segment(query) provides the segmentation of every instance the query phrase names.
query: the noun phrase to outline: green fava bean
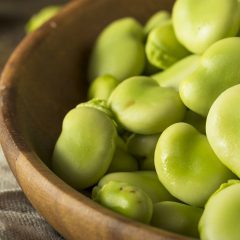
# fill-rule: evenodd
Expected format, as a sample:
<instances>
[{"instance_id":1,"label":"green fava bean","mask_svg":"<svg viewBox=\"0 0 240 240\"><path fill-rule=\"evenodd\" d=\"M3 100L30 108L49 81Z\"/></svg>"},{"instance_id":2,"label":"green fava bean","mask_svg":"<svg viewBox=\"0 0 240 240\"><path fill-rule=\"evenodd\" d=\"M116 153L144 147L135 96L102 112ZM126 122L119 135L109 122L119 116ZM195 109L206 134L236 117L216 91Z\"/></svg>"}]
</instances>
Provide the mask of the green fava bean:
<instances>
[{"instance_id":1,"label":"green fava bean","mask_svg":"<svg viewBox=\"0 0 240 240\"><path fill-rule=\"evenodd\" d=\"M201 57L201 63L197 69L193 73L180 83L179 91L181 99L188 108L197 113L201 115L206 117L211 106L216 99L223 91L232 86L240 83L239 65L240 59L240 38L235 37L233 38L227 38L219 41L212 45Z\"/></svg>"},{"instance_id":2,"label":"green fava bean","mask_svg":"<svg viewBox=\"0 0 240 240\"><path fill-rule=\"evenodd\" d=\"M155 171L138 171L136 172L125 172L111 173L106 175L99 181L98 186L101 187L111 181L125 182L131 185L133 185L143 190L151 199L153 203L163 201L167 201L176 200L165 188L161 183L159 180Z\"/></svg>"},{"instance_id":3,"label":"green fava bean","mask_svg":"<svg viewBox=\"0 0 240 240\"><path fill-rule=\"evenodd\" d=\"M203 212L203 209L191 206L181 203L177 202L165 201L166 202L162 202L154 204L152 220L151 221L151 225L163 229L180 234L192 237L196 237L197 238L199 237L198 228L198 224L201 216Z\"/></svg>"},{"instance_id":4,"label":"green fava bean","mask_svg":"<svg viewBox=\"0 0 240 240\"><path fill-rule=\"evenodd\" d=\"M116 122L112 111L111 110L108 105L107 100L103 99L94 98L86 102L81 103L75 108L83 107L87 107L94 108L100 111L101 111L107 115L113 122L115 126L117 131L119 134L123 134L124 133L124 129Z\"/></svg>"},{"instance_id":5,"label":"green fava bean","mask_svg":"<svg viewBox=\"0 0 240 240\"><path fill-rule=\"evenodd\" d=\"M115 87L119 84L119 81L117 79L110 75L105 75L97 78L92 82L88 91L88 99L96 98L100 99L104 99L107 100L111 94L111 93Z\"/></svg>"},{"instance_id":6,"label":"green fava bean","mask_svg":"<svg viewBox=\"0 0 240 240\"><path fill-rule=\"evenodd\" d=\"M145 135L133 134L128 138L127 143L127 147L129 152L134 155L138 157L145 157L154 153L155 147L160 135L161 134Z\"/></svg>"},{"instance_id":7,"label":"green fava bean","mask_svg":"<svg viewBox=\"0 0 240 240\"><path fill-rule=\"evenodd\" d=\"M148 77L139 76L137 77L130 78L119 84L113 91L108 102L117 120L123 127L132 132L140 134L154 134L162 132L165 128L174 123L180 121L184 118L185 111L185 107L182 103L177 92L173 89L160 87L156 81Z\"/></svg>"},{"instance_id":8,"label":"green fava bean","mask_svg":"<svg viewBox=\"0 0 240 240\"><path fill-rule=\"evenodd\" d=\"M119 137L118 136L116 143L116 147L114 155L112 161L108 170L108 173L115 172L120 172L137 171L138 169L138 163L136 159L131 155L129 154L127 150L127 146L125 142Z\"/></svg>"},{"instance_id":9,"label":"green fava bean","mask_svg":"<svg viewBox=\"0 0 240 240\"><path fill-rule=\"evenodd\" d=\"M174 29L179 40L184 46L192 52L200 54L204 52L208 48L217 41L224 38L236 36L239 29L240 23L240 17L239 0L201 0L196 4L196 0L177 0L174 6L173 11L173 21Z\"/></svg>"},{"instance_id":10,"label":"green fava bean","mask_svg":"<svg viewBox=\"0 0 240 240\"><path fill-rule=\"evenodd\" d=\"M49 6L42 9L42 10L33 16L31 18L28 22L25 28L26 32L28 33L32 32L36 30L40 27L46 22L60 11L61 7L59 6Z\"/></svg>"},{"instance_id":11,"label":"green fava bean","mask_svg":"<svg viewBox=\"0 0 240 240\"><path fill-rule=\"evenodd\" d=\"M199 229L200 235L202 240L239 240L240 232L240 221L239 217L240 205L240 181L234 180L235 181L230 181L222 186L218 191L211 196L206 205L202 216L199 223Z\"/></svg>"},{"instance_id":12,"label":"green fava bean","mask_svg":"<svg viewBox=\"0 0 240 240\"><path fill-rule=\"evenodd\" d=\"M130 184L122 182L117 182L111 181L101 187L95 187L93 191L93 199L98 202L102 205L110 209L132 219L145 223L149 223L152 217L153 205L151 200L145 192L139 188Z\"/></svg>"},{"instance_id":13,"label":"green fava bean","mask_svg":"<svg viewBox=\"0 0 240 240\"><path fill-rule=\"evenodd\" d=\"M157 142L159 138L160 134L148 135L146 135L132 134L129 138L127 142L128 151L139 159L139 163L141 171L142 170L155 170L154 161L154 153Z\"/></svg>"},{"instance_id":14,"label":"green fava bean","mask_svg":"<svg viewBox=\"0 0 240 240\"><path fill-rule=\"evenodd\" d=\"M200 63L200 56L196 55L191 55L177 62L173 65L164 71L155 74L151 76L152 78L158 82L160 86L165 87L171 87L175 89L177 91L179 91L179 84L184 80L196 70Z\"/></svg>"},{"instance_id":15,"label":"green fava bean","mask_svg":"<svg viewBox=\"0 0 240 240\"><path fill-rule=\"evenodd\" d=\"M165 11L160 11L156 13L149 19L145 25L144 30L146 35L152 30L157 27L161 25L167 21L171 19L171 16L169 12Z\"/></svg>"},{"instance_id":16,"label":"green fava bean","mask_svg":"<svg viewBox=\"0 0 240 240\"><path fill-rule=\"evenodd\" d=\"M178 61L190 54L178 41L175 35L171 21L169 21L165 23L158 27L153 29L149 34L146 45L146 49L145 49L148 61L153 65L161 69L165 69L169 67Z\"/></svg>"},{"instance_id":17,"label":"green fava bean","mask_svg":"<svg viewBox=\"0 0 240 240\"><path fill-rule=\"evenodd\" d=\"M89 101L78 104L76 107L77 108L85 107L94 108L104 113L111 119L114 121L114 117L112 112L109 108L107 104L107 101L103 99L97 99L96 98L89 100Z\"/></svg>"},{"instance_id":18,"label":"green fava bean","mask_svg":"<svg viewBox=\"0 0 240 240\"><path fill-rule=\"evenodd\" d=\"M120 81L121 81L132 76L138 75L142 73L144 69L145 63L145 55L143 41L144 43L144 33L143 28L135 19L131 18L123 18L113 22L105 28L98 38L96 42L90 57L89 68L88 74L91 81L99 76L109 74L113 76Z\"/></svg>"},{"instance_id":19,"label":"green fava bean","mask_svg":"<svg viewBox=\"0 0 240 240\"><path fill-rule=\"evenodd\" d=\"M169 21L171 17L169 12L160 10L162 11L160 11L156 13L149 19L145 25L144 30L147 39L148 33L152 30L156 27L158 27L165 23L165 22ZM145 69L144 71L144 75L150 75L159 72L159 68L155 66L154 66L146 59Z\"/></svg>"},{"instance_id":20,"label":"green fava bean","mask_svg":"<svg viewBox=\"0 0 240 240\"><path fill-rule=\"evenodd\" d=\"M206 128L207 137L209 142L215 153L219 158L222 162L225 165L239 177L240 177L240 163L239 159L240 153L240 130L239 126L240 120L240 110L239 106L240 98L240 85L236 85L228 89L221 94L216 100L212 106L207 117Z\"/></svg>"},{"instance_id":21,"label":"green fava bean","mask_svg":"<svg viewBox=\"0 0 240 240\"><path fill-rule=\"evenodd\" d=\"M201 134L192 126L186 123L176 123L165 130L161 135L158 141L155 152L155 166L159 179L171 194L182 201L193 206L202 207L210 196L221 184L229 179L234 177L233 173L228 170L220 161L214 153L209 144L205 135Z\"/></svg>"},{"instance_id":22,"label":"green fava bean","mask_svg":"<svg viewBox=\"0 0 240 240\"><path fill-rule=\"evenodd\" d=\"M54 149L52 160L52 167L54 172L58 175L66 182L73 187L79 190L92 186L106 173L112 160L115 149L117 134L113 121L103 112L95 108L83 106L82 107L78 107L70 111L64 118L62 130L60 137L58 139Z\"/></svg>"}]
</instances>

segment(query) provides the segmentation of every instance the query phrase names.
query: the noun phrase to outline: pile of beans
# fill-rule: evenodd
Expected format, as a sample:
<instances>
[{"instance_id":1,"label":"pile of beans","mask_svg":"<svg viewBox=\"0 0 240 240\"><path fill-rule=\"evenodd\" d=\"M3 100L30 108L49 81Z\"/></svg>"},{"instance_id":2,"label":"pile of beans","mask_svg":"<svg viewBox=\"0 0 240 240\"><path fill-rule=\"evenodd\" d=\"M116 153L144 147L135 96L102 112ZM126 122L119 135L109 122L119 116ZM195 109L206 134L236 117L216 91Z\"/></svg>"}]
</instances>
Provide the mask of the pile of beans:
<instances>
[{"instance_id":1,"label":"pile of beans","mask_svg":"<svg viewBox=\"0 0 240 240\"><path fill-rule=\"evenodd\" d=\"M240 89L240 40L238 36L240 27L240 4L238 0L176 0L172 13L160 11L153 15L144 26L131 17L119 19L109 24L97 38L90 57L88 73L90 85L88 92L89 101L78 105L65 116L62 127L62 131L55 146L52 158L52 167L54 172L75 189L80 190L92 188L92 196L93 200L112 210L132 219L177 233L205 240L240 240L240 234L240 152Z\"/></svg>"}]
</instances>

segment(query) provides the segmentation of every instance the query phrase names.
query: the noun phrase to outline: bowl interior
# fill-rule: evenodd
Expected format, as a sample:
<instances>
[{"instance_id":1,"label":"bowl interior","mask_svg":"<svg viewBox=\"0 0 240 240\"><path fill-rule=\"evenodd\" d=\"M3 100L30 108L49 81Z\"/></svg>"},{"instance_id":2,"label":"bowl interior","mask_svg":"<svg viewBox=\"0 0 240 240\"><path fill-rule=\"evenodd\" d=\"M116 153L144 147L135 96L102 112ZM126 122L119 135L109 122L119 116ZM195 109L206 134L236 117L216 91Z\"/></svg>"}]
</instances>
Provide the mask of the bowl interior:
<instances>
[{"instance_id":1,"label":"bowl interior","mask_svg":"<svg viewBox=\"0 0 240 240\"><path fill-rule=\"evenodd\" d=\"M100 0L96 1L92 0L84 0L71 5L65 11L67 16L61 18L61 15L31 36L29 36L21 52L21 66L18 65L11 83L16 105L14 115L23 137L45 163L49 163L53 148L61 129L62 120L66 112L85 99L87 83L86 74L89 53L94 41L101 30L112 20L126 16L130 16L134 17L143 23L155 12L161 9L170 9L173 1L146 0L134 0L130 1L124 0ZM70 11L71 15L67 12Z\"/></svg>"}]
</instances>

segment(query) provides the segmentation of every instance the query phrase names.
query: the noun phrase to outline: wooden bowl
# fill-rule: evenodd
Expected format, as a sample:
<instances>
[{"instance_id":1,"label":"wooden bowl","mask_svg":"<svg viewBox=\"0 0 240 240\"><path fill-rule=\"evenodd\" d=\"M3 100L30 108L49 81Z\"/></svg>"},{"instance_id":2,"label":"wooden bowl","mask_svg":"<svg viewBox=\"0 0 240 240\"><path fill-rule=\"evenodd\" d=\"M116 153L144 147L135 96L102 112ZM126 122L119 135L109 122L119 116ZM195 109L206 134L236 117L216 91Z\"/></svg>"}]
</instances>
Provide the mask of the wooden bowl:
<instances>
[{"instance_id":1,"label":"wooden bowl","mask_svg":"<svg viewBox=\"0 0 240 240\"><path fill-rule=\"evenodd\" d=\"M161 9L171 9L174 0L81 0L69 3L56 17L34 33L26 37L13 54L7 64L1 78L1 109L0 114L1 142L3 150L11 168L22 189L32 204L46 219L53 227L67 239L116 240L120 239L153 240L184 240L189 238L178 235L130 220L111 211L99 205L84 195L71 188L53 173L48 167L53 148L61 129L61 124L64 116L68 111L85 98L86 86L86 69L88 53L97 35L105 25L115 19L126 16L132 16L143 22L155 12Z\"/></svg>"}]
</instances>

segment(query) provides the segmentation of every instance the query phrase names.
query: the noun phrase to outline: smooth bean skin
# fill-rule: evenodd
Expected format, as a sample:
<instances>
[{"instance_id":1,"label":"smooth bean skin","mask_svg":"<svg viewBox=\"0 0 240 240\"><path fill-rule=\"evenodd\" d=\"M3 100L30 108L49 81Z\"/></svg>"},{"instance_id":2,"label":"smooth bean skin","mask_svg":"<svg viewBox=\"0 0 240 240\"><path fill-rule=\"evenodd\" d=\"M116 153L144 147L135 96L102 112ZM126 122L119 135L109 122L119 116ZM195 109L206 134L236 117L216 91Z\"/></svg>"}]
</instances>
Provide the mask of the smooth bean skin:
<instances>
[{"instance_id":1,"label":"smooth bean skin","mask_svg":"<svg viewBox=\"0 0 240 240\"><path fill-rule=\"evenodd\" d=\"M110 75L104 75L95 79L91 84L88 91L88 99L96 98L101 99L103 99L107 100L111 94L111 93L115 87L119 84L119 81L114 77Z\"/></svg>"},{"instance_id":2,"label":"smooth bean skin","mask_svg":"<svg viewBox=\"0 0 240 240\"><path fill-rule=\"evenodd\" d=\"M153 209L153 215L151 221L151 225L163 229L180 234L192 237L199 238L198 228L198 224L201 216L203 212L203 209L191 206L177 202L165 201L163 202L155 203Z\"/></svg>"},{"instance_id":3,"label":"smooth bean skin","mask_svg":"<svg viewBox=\"0 0 240 240\"><path fill-rule=\"evenodd\" d=\"M136 172L125 172L111 173L106 175L99 181L98 186L101 187L105 185L107 183L111 181L125 182L131 185L133 185L143 190L151 199L153 203L163 201L174 201L176 200L165 188L161 183L159 180L155 171L138 171Z\"/></svg>"},{"instance_id":4,"label":"smooth bean skin","mask_svg":"<svg viewBox=\"0 0 240 240\"><path fill-rule=\"evenodd\" d=\"M138 76L127 79L116 87L109 98L108 102L118 122L129 131L140 134L154 134L162 132L165 128L174 123L183 120L186 108L182 103L177 92L171 88L161 88L156 81L148 77Z\"/></svg>"},{"instance_id":5,"label":"smooth bean skin","mask_svg":"<svg viewBox=\"0 0 240 240\"><path fill-rule=\"evenodd\" d=\"M113 76L120 81L121 81L132 76L139 75L143 72L145 65L145 55L143 43L144 39L144 34L143 27L135 19L131 18L123 18L113 22L106 27L102 32L97 39L90 57L88 73L89 79L91 81L102 75L109 74Z\"/></svg>"},{"instance_id":6,"label":"smooth bean skin","mask_svg":"<svg viewBox=\"0 0 240 240\"><path fill-rule=\"evenodd\" d=\"M143 170L155 170L154 161L154 154L156 145L160 135L161 134L147 135L132 134L129 138L127 142L127 146L128 150L132 155L136 156L139 160L140 169Z\"/></svg>"},{"instance_id":7,"label":"smooth bean skin","mask_svg":"<svg viewBox=\"0 0 240 240\"><path fill-rule=\"evenodd\" d=\"M111 110L108 105L107 100L104 99L94 98L86 102L83 102L77 105L76 108L81 107L87 107L94 108L105 113L113 122L116 128L118 133L122 135L125 130L115 121L115 118L112 111Z\"/></svg>"},{"instance_id":8,"label":"smooth bean skin","mask_svg":"<svg viewBox=\"0 0 240 240\"><path fill-rule=\"evenodd\" d=\"M205 135L201 134L192 126L186 123L176 123L165 130L161 135L158 141L155 152L155 159L154 157L156 171L161 182L172 195L182 201L193 206L200 207L204 206L204 205L212 193L224 182L231 178L234 178L234 174L227 169L220 161L214 153L209 144Z\"/></svg>"},{"instance_id":9,"label":"smooth bean skin","mask_svg":"<svg viewBox=\"0 0 240 240\"><path fill-rule=\"evenodd\" d=\"M161 69L166 69L181 59L185 57L190 54L179 42L176 37L173 28L172 23L173 22L169 21L153 29L149 34L148 39L147 37L146 47L145 49L147 58L150 63L155 66Z\"/></svg>"},{"instance_id":10,"label":"smooth bean skin","mask_svg":"<svg viewBox=\"0 0 240 240\"><path fill-rule=\"evenodd\" d=\"M151 219L153 210L153 204L151 200L145 192L141 189L133 185L123 182L110 181L103 186L94 188L92 196L94 200L98 202L102 205L112 210L132 219L144 223L149 223Z\"/></svg>"},{"instance_id":11,"label":"smooth bean skin","mask_svg":"<svg viewBox=\"0 0 240 240\"><path fill-rule=\"evenodd\" d=\"M55 146L52 158L52 167L53 171L67 183L78 190L84 189L93 185L107 172L113 157L115 149L117 134L113 121L103 112L91 107L81 106L83 107L78 107L70 111L65 117L63 122L62 131Z\"/></svg>"},{"instance_id":12,"label":"smooth bean skin","mask_svg":"<svg viewBox=\"0 0 240 240\"><path fill-rule=\"evenodd\" d=\"M135 19L131 17L124 17L126 18L121 18L111 22L111 23L106 26L100 34L97 40L101 41L103 41L98 44L109 44L114 40L118 40L122 38L123 37L130 37L130 36L136 39L143 41L144 39L144 35L143 26Z\"/></svg>"},{"instance_id":13,"label":"smooth bean skin","mask_svg":"<svg viewBox=\"0 0 240 240\"><path fill-rule=\"evenodd\" d=\"M223 91L232 86L236 85L240 83L239 65L240 59L240 38L235 37L231 38L227 38L219 41L210 46L207 50L201 57L201 63L199 67L188 77L180 83L179 90L180 96L185 105L190 109L195 112L205 117L206 117L211 106L216 99Z\"/></svg>"},{"instance_id":14,"label":"smooth bean skin","mask_svg":"<svg viewBox=\"0 0 240 240\"><path fill-rule=\"evenodd\" d=\"M154 153L155 147L160 135L161 134L145 135L133 134L128 138L127 143L127 147L129 152L134 155L138 157L144 157L153 153Z\"/></svg>"},{"instance_id":15,"label":"smooth bean skin","mask_svg":"<svg viewBox=\"0 0 240 240\"><path fill-rule=\"evenodd\" d=\"M110 119L115 120L113 119L114 117L112 112L109 108L106 100L102 99L98 99L94 98L95 99L92 99L86 102L83 102L77 105L76 108L86 107L93 108L94 108L106 114Z\"/></svg>"},{"instance_id":16,"label":"smooth bean skin","mask_svg":"<svg viewBox=\"0 0 240 240\"><path fill-rule=\"evenodd\" d=\"M51 18L58 13L61 8L60 6L49 6L40 10L37 14L33 15L26 25L25 29L26 33L30 33L36 30L40 27Z\"/></svg>"},{"instance_id":17,"label":"smooth bean skin","mask_svg":"<svg viewBox=\"0 0 240 240\"><path fill-rule=\"evenodd\" d=\"M200 235L202 240L239 240L240 232L240 221L239 217L240 205L240 181L230 181L230 183L225 184L215 193L211 196L206 205L202 216L199 223L199 229Z\"/></svg>"},{"instance_id":18,"label":"smooth bean skin","mask_svg":"<svg viewBox=\"0 0 240 240\"><path fill-rule=\"evenodd\" d=\"M200 56L196 55L190 55L177 62L170 67L164 71L155 74L151 76L152 78L158 82L160 86L165 87L171 87L175 89L177 91L179 91L179 84L195 71L200 64Z\"/></svg>"},{"instance_id":19,"label":"smooth bean skin","mask_svg":"<svg viewBox=\"0 0 240 240\"><path fill-rule=\"evenodd\" d=\"M167 21L171 19L171 16L169 12L168 11L164 11L162 10L157 12L153 15L152 15L146 23L144 29L146 35L149 34L150 31L166 22Z\"/></svg>"},{"instance_id":20,"label":"smooth bean skin","mask_svg":"<svg viewBox=\"0 0 240 240\"><path fill-rule=\"evenodd\" d=\"M108 173L115 172L126 172L137 171L139 167L138 166L138 162L127 150L127 146L125 142L119 137L118 136L116 143L116 147L114 155L112 161L108 170Z\"/></svg>"},{"instance_id":21,"label":"smooth bean skin","mask_svg":"<svg viewBox=\"0 0 240 240\"><path fill-rule=\"evenodd\" d=\"M215 153L221 161L226 166L240 178L240 163L239 159L240 153L240 130L239 126L240 120L240 111L239 107L240 97L240 85L236 85L228 89L221 94L216 100L212 106L207 117L206 128L207 137L210 144Z\"/></svg>"},{"instance_id":22,"label":"smooth bean skin","mask_svg":"<svg viewBox=\"0 0 240 240\"><path fill-rule=\"evenodd\" d=\"M208 48L217 41L224 38L236 36L239 29L240 23L240 11L239 4L238 0L201 0L196 4L196 0L177 0L174 5L172 17L173 19L173 24L176 35L179 41L190 51L194 53L200 54L204 52Z\"/></svg>"}]
</instances>

